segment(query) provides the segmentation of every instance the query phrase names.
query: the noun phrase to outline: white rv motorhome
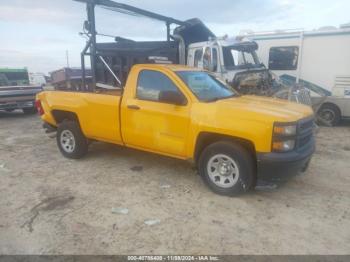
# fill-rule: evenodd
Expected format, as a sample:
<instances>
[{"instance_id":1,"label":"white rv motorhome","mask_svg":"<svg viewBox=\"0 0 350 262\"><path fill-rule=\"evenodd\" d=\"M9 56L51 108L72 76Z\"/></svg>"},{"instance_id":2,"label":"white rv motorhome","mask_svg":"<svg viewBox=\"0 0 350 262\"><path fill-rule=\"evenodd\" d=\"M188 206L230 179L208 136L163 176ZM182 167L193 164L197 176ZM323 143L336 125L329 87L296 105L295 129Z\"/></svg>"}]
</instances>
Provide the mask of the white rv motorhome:
<instances>
[{"instance_id":1,"label":"white rv motorhome","mask_svg":"<svg viewBox=\"0 0 350 262\"><path fill-rule=\"evenodd\" d=\"M314 103L322 103L317 112L319 117L330 125L336 125L342 118L350 118L350 25L344 25L339 28L331 27L322 28L314 31L292 30L256 33L252 32L247 32L241 35L257 42L259 46L257 53L261 61L274 73L279 76L281 81L288 84L299 84L309 89ZM326 98L321 99L320 96L326 96Z\"/></svg>"}]
</instances>

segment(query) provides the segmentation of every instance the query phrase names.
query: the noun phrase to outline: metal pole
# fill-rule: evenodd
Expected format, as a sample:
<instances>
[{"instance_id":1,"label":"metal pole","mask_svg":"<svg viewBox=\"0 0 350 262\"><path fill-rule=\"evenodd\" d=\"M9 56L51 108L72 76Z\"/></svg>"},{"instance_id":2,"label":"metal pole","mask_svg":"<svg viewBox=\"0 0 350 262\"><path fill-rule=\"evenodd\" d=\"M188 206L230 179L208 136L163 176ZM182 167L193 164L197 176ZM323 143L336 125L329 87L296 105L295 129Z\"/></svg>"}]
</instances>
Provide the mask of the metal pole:
<instances>
[{"instance_id":1,"label":"metal pole","mask_svg":"<svg viewBox=\"0 0 350 262\"><path fill-rule=\"evenodd\" d=\"M89 55L87 54L87 50L90 48L91 40L92 39L89 39L86 44L86 45L81 53L81 60L82 76L82 90L85 91L86 91L86 77L85 60L85 55Z\"/></svg>"},{"instance_id":2,"label":"metal pole","mask_svg":"<svg viewBox=\"0 0 350 262\"><path fill-rule=\"evenodd\" d=\"M94 10L95 8L95 4L91 3L87 3L88 20L89 22L90 28L90 35L91 33L90 40L91 43L90 48L90 59L91 63L92 79L92 89L94 89L96 84L96 35L95 18L95 14Z\"/></svg>"},{"instance_id":3,"label":"metal pole","mask_svg":"<svg viewBox=\"0 0 350 262\"><path fill-rule=\"evenodd\" d=\"M122 84L118 77L117 77L106 61L104 59L102 56L99 56L100 59L104 64L110 72L121 87L122 87Z\"/></svg>"},{"instance_id":4,"label":"metal pole","mask_svg":"<svg viewBox=\"0 0 350 262\"><path fill-rule=\"evenodd\" d=\"M166 22L167 34L167 40L169 43L170 39L170 23L168 22Z\"/></svg>"},{"instance_id":5,"label":"metal pole","mask_svg":"<svg viewBox=\"0 0 350 262\"><path fill-rule=\"evenodd\" d=\"M67 67L69 68L70 67L69 64L69 53L67 49L66 51L66 57Z\"/></svg>"},{"instance_id":6,"label":"metal pole","mask_svg":"<svg viewBox=\"0 0 350 262\"><path fill-rule=\"evenodd\" d=\"M85 70L85 58L84 53L81 53L81 59L82 75L82 86L80 91L86 91L86 82L85 77L86 79Z\"/></svg>"},{"instance_id":7,"label":"metal pole","mask_svg":"<svg viewBox=\"0 0 350 262\"><path fill-rule=\"evenodd\" d=\"M297 84L299 84L300 77L302 64L303 47L304 37L304 31L301 31L300 34L299 51L297 65L296 83Z\"/></svg>"},{"instance_id":8,"label":"metal pole","mask_svg":"<svg viewBox=\"0 0 350 262\"><path fill-rule=\"evenodd\" d=\"M108 8L109 8L115 11L120 12L120 10L126 10L132 13L137 14L154 19L161 21L163 21L180 25L186 25L186 22L175 19L174 18L165 16L152 12L132 6L125 4L120 3L109 0L73 0L76 1L86 3L91 3Z\"/></svg>"}]
</instances>

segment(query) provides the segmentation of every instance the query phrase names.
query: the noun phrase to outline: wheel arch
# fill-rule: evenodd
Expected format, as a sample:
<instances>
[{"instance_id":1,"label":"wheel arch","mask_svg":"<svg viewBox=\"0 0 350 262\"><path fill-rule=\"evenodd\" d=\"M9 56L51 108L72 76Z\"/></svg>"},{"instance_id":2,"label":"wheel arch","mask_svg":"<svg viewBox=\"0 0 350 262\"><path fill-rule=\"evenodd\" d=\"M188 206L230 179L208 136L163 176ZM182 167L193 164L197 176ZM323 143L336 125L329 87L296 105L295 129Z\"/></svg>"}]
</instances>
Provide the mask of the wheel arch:
<instances>
[{"instance_id":1,"label":"wheel arch","mask_svg":"<svg viewBox=\"0 0 350 262\"><path fill-rule=\"evenodd\" d=\"M77 122L79 125L80 126L79 118L78 117L76 113L70 111L60 110L52 110L51 113L57 125L61 123L66 120L73 121Z\"/></svg>"},{"instance_id":2,"label":"wheel arch","mask_svg":"<svg viewBox=\"0 0 350 262\"><path fill-rule=\"evenodd\" d=\"M194 160L195 164L197 164L200 156L204 149L211 144L221 141L228 141L239 144L240 145L244 148L250 153L256 163L256 151L254 143L251 141L246 139L233 136L209 132L201 132L197 137L195 146L194 155Z\"/></svg>"},{"instance_id":3,"label":"wheel arch","mask_svg":"<svg viewBox=\"0 0 350 262\"><path fill-rule=\"evenodd\" d=\"M321 108L319 108L317 113L320 112L321 109L325 106L331 106L335 107L338 111L341 117L342 113L341 108L336 104L332 102L326 101L328 102L324 102L320 107Z\"/></svg>"}]
</instances>

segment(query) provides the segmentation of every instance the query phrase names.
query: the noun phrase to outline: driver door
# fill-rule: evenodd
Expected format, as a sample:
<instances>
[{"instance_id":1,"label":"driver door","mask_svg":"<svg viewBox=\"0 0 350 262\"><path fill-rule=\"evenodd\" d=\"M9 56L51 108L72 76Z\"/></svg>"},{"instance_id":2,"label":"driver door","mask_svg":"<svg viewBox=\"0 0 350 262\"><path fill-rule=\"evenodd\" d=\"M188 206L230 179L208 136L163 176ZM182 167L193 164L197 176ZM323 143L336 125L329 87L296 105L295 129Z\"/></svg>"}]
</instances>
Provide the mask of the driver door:
<instances>
[{"instance_id":1,"label":"driver door","mask_svg":"<svg viewBox=\"0 0 350 262\"><path fill-rule=\"evenodd\" d=\"M190 120L190 110L189 103L182 105L171 104L164 101L160 98L161 91L170 91L179 92L187 100L185 96L169 76L162 72L154 70L142 70L139 74L135 93L133 97L127 98L125 110L124 115L123 137L126 145L137 148L179 157L185 157L186 153L186 144Z\"/></svg>"}]
</instances>

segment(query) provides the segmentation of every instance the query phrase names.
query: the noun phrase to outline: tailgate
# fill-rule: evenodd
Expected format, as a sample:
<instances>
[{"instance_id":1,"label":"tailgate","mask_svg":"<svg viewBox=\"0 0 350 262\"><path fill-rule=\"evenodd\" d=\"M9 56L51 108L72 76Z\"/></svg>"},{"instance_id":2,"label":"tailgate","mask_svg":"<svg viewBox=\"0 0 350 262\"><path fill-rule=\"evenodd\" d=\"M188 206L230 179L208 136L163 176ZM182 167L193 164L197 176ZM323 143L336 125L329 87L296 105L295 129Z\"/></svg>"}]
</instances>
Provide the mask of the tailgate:
<instances>
[{"instance_id":1,"label":"tailgate","mask_svg":"<svg viewBox=\"0 0 350 262\"><path fill-rule=\"evenodd\" d=\"M43 90L41 86L2 86L4 87L0 87L0 103L10 102L19 101L24 101L33 100L35 99L35 95Z\"/></svg>"}]
</instances>

